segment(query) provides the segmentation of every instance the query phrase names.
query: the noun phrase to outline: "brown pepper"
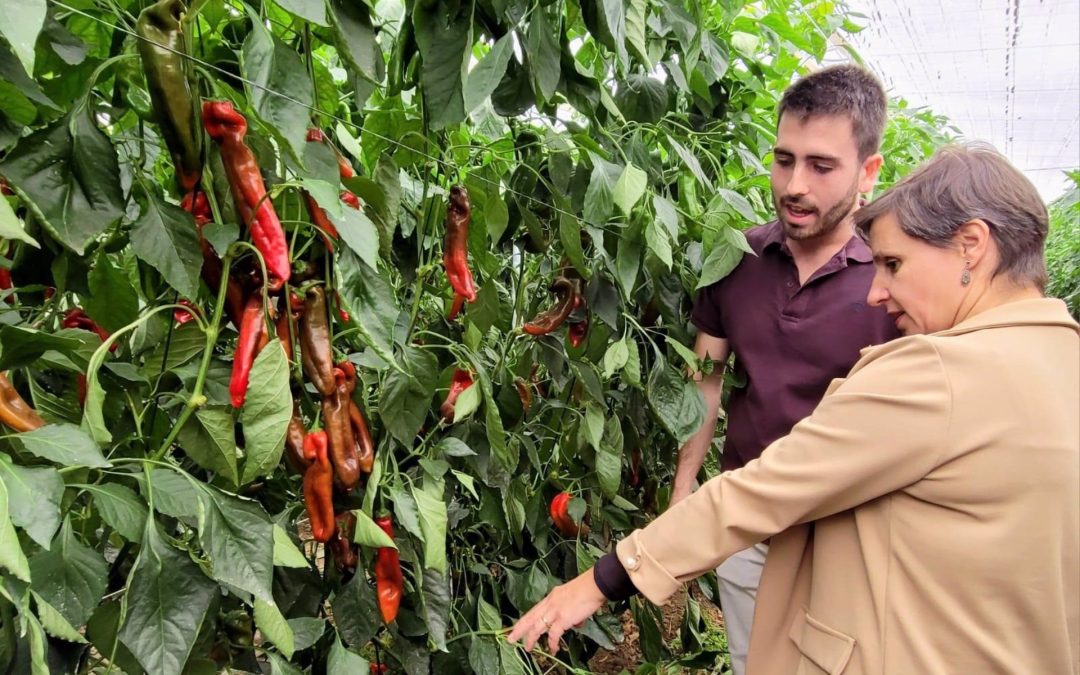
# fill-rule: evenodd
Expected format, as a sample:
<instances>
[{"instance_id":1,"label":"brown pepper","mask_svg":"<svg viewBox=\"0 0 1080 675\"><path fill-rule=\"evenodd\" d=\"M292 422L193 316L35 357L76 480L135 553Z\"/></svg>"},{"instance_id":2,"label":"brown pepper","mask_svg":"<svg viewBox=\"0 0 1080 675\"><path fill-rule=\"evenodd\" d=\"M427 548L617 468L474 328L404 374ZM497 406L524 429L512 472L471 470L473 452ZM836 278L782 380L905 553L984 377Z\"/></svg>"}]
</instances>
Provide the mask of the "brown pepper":
<instances>
[{"instance_id":1,"label":"brown pepper","mask_svg":"<svg viewBox=\"0 0 1080 675\"><path fill-rule=\"evenodd\" d=\"M323 397L331 397L335 390L333 353L330 338L329 320L325 292L321 286L313 286L306 291L304 311L301 322L300 338L301 346L301 359L306 375Z\"/></svg>"},{"instance_id":2,"label":"brown pepper","mask_svg":"<svg viewBox=\"0 0 1080 675\"><path fill-rule=\"evenodd\" d=\"M341 369L333 368L335 383L334 393L323 397L322 402L323 416L329 442L329 448L337 482L345 491L350 491L358 485L360 477L359 460L349 412L350 399L345 375Z\"/></svg>"}]
</instances>

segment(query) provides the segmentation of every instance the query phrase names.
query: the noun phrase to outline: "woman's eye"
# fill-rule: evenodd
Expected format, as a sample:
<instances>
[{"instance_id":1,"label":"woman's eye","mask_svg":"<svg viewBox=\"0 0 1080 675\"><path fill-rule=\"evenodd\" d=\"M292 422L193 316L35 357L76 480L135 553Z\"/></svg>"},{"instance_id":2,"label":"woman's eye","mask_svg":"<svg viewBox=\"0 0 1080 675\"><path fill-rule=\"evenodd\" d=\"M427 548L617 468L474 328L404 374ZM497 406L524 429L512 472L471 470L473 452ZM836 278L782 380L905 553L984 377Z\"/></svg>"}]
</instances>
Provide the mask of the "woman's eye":
<instances>
[{"instance_id":1,"label":"woman's eye","mask_svg":"<svg viewBox=\"0 0 1080 675\"><path fill-rule=\"evenodd\" d=\"M894 259L890 259L885 261L885 266L889 271L894 273L898 270L899 266L899 261Z\"/></svg>"}]
</instances>

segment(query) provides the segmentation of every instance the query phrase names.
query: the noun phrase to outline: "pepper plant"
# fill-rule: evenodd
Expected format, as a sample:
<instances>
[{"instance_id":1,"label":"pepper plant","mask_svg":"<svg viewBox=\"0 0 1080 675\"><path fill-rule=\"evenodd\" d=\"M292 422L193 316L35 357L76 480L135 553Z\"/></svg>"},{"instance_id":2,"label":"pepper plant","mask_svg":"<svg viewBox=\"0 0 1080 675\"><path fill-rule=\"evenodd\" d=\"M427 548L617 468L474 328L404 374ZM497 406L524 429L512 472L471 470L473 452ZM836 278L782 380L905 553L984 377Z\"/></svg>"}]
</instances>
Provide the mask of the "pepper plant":
<instances>
[{"instance_id":1,"label":"pepper plant","mask_svg":"<svg viewBox=\"0 0 1080 675\"><path fill-rule=\"evenodd\" d=\"M23 0L0 25L0 423L0 671L42 673L365 672L459 673L587 672L596 653L625 641L618 607L572 632L559 655L527 655L502 637L511 620L664 507L677 447L703 423L704 406L686 369L710 367L693 356L689 308L695 289L725 276L749 250L741 230L770 217L768 169L779 92L823 56L831 36L858 30L841 3L822 0L709 1L659 0L159 0ZM696 599L690 600L678 640L664 642L654 609L633 603L642 668L717 666ZM944 138L939 117L896 107L889 133L885 182L911 167Z\"/></svg>"}]
</instances>

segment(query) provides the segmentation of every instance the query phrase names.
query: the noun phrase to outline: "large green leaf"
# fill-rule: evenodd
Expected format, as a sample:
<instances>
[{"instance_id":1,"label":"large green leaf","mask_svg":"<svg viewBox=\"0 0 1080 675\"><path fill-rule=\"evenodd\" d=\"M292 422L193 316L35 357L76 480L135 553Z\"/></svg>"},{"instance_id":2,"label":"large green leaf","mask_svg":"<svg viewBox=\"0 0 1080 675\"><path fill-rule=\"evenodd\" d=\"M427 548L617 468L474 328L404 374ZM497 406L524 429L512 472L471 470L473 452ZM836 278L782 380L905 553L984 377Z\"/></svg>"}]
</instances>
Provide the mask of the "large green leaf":
<instances>
[{"instance_id":1,"label":"large green leaf","mask_svg":"<svg viewBox=\"0 0 1080 675\"><path fill-rule=\"evenodd\" d=\"M439 129L459 123L465 119L463 91L471 48L471 9L467 4L455 5L456 11L442 2L416 3L412 16L416 41L422 57L420 72L421 89L424 95L424 104L432 129Z\"/></svg>"},{"instance_id":2,"label":"large green leaf","mask_svg":"<svg viewBox=\"0 0 1080 675\"><path fill-rule=\"evenodd\" d=\"M348 645L359 647L367 643L379 629L381 622L377 605L375 591L363 574L357 574L345 586L340 589L331 601L331 607L338 632Z\"/></svg>"},{"instance_id":3,"label":"large green leaf","mask_svg":"<svg viewBox=\"0 0 1080 675\"><path fill-rule=\"evenodd\" d=\"M43 548L48 549L61 520L60 505L64 489L63 481L56 469L49 467L26 467L13 464L6 454L0 453L0 478L5 483L8 496L8 510L12 524L23 528L29 536Z\"/></svg>"},{"instance_id":4,"label":"large green leaf","mask_svg":"<svg viewBox=\"0 0 1080 675\"><path fill-rule=\"evenodd\" d=\"M388 375L383 387L379 407L379 416L388 431L399 441L408 447L412 446L416 436L428 415L437 382L438 372L438 362L434 355L424 349L409 346L405 349L411 373L392 372Z\"/></svg>"},{"instance_id":5,"label":"large green leaf","mask_svg":"<svg viewBox=\"0 0 1080 675\"><path fill-rule=\"evenodd\" d=\"M102 655L120 668L128 675L142 675L144 671L139 665L137 660L117 637L120 625L122 602L118 600L101 603L95 611L87 625L86 636Z\"/></svg>"},{"instance_id":6,"label":"large green leaf","mask_svg":"<svg viewBox=\"0 0 1080 675\"><path fill-rule=\"evenodd\" d=\"M28 562L22 549L10 515L10 502L5 480L0 480L0 565L22 581L29 583L31 579Z\"/></svg>"},{"instance_id":7,"label":"large green leaf","mask_svg":"<svg viewBox=\"0 0 1080 675\"><path fill-rule=\"evenodd\" d=\"M412 493L418 506L421 528L424 534L424 560L426 568L445 574L447 565L446 548L447 509L443 498L445 482L427 477L421 490L413 486Z\"/></svg>"},{"instance_id":8,"label":"large green leaf","mask_svg":"<svg viewBox=\"0 0 1080 675\"><path fill-rule=\"evenodd\" d=\"M705 407L703 398L696 384L683 376L681 372L659 358L650 374L647 393L649 402L662 425L675 439L680 445L700 429L705 417Z\"/></svg>"},{"instance_id":9,"label":"large green leaf","mask_svg":"<svg viewBox=\"0 0 1080 675\"><path fill-rule=\"evenodd\" d=\"M346 207L342 209L339 216L328 212L329 217L336 227L344 243L368 266L373 269L377 269L380 253L380 241L378 229L373 221L361 210Z\"/></svg>"},{"instance_id":10,"label":"large green leaf","mask_svg":"<svg viewBox=\"0 0 1080 675\"><path fill-rule=\"evenodd\" d=\"M626 44L645 67L647 71L653 71L653 66L649 57L646 39L646 29L649 4L648 0L629 0L625 5L625 34Z\"/></svg>"},{"instance_id":11,"label":"large green leaf","mask_svg":"<svg viewBox=\"0 0 1080 675\"><path fill-rule=\"evenodd\" d=\"M0 164L0 175L5 176L37 217L57 240L81 256L88 243L116 223L123 213L124 200L122 195L117 154L110 140L91 119L88 105L22 140Z\"/></svg>"},{"instance_id":12,"label":"large green leaf","mask_svg":"<svg viewBox=\"0 0 1080 675\"><path fill-rule=\"evenodd\" d=\"M619 89L614 98L616 104L622 113L627 119L648 124L654 124L660 121L668 111L669 105L669 92L666 84L653 77L640 74L631 74L620 85Z\"/></svg>"},{"instance_id":13,"label":"large green leaf","mask_svg":"<svg viewBox=\"0 0 1080 675\"><path fill-rule=\"evenodd\" d=\"M40 245L33 237L26 233L24 223L17 217L10 204L6 198L0 198L0 237L11 240L18 240L23 241L39 249Z\"/></svg>"},{"instance_id":14,"label":"large green leaf","mask_svg":"<svg viewBox=\"0 0 1080 675\"><path fill-rule=\"evenodd\" d=\"M140 216L133 224L131 234L132 251L142 260L159 271L168 283L184 297L194 300L198 291L200 274L203 260L194 221L190 214L178 206L166 202L154 190L144 194Z\"/></svg>"},{"instance_id":15,"label":"large green leaf","mask_svg":"<svg viewBox=\"0 0 1080 675\"><path fill-rule=\"evenodd\" d=\"M289 386L289 364L280 340L271 340L259 353L252 367L248 391L241 415L246 447L246 455L241 483L245 484L258 477L270 473L279 464L284 447L284 438L294 408Z\"/></svg>"},{"instance_id":16,"label":"large green leaf","mask_svg":"<svg viewBox=\"0 0 1080 675\"><path fill-rule=\"evenodd\" d=\"M270 131L288 146L297 159L303 156L310 115L309 109L314 99L313 86L307 70L296 50L285 45L265 27L258 15L249 8L252 29L243 46L242 61L245 76L254 83L250 88L249 96L256 113Z\"/></svg>"},{"instance_id":17,"label":"large green leaf","mask_svg":"<svg viewBox=\"0 0 1080 675\"><path fill-rule=\"evenodd\" d=\"M584 211L585 220L595 225L603 226L611 215L613 204L613 196L616 185L623 171L623 167L606 161L597 155L593 155L592 160L594 165L587 190L585 194Z\"/></svg>"},{"instance_id":18,"label":"large green leaf","mask_svg":"<svg viewBox=\"0 0 1080 675\"><path fill-rule=\"evenodd\" d=\"M346 675L357 673L369 672L370 664L365 658L347 649L335 635L335 640L327 659L327 675Z\"/></svg>"},{"instance_id":19,"label":"large green leaf","mask_svg":"<svg viewBox=\"0 0 1080 675\"><path fill-rule=\"evenodd\" d=\"M599 484L603 493L608 499L612 499L617 495L622 475L622 461L624 440L621 425L621 421L618 417L612 416L607 419L604 428L603 439L596 454L595 465Z\"/></svg>"},{"instance_id":20,"label":"large green leaf","mask_svg":"<svg viewBox=\"0 0 1080 675\"><path fill-rule=\"evenodd\" d=\"M745 252L725 238L718 238L709 254L703 263L701 275L695 290L712 284L726 277L739 264Z\"/></svg>"},{"instance_id":21,"label":"large green leaf","mask_svg":"<svg viewBox=\"0 0 1080 675\"><path fill-rule=\"evenodd\" d=\"M37 612L42 628L52 637L71 642L82 644L87 644L86 640L68 620L54 607L36 592L30 593L35 601Z\"/></svg>"},{"instance_id":22,"label":"large green leaf","mask_svg":"<svg viewBox=\"0 0 1080 675\"><path fill-rule=\"evenodd\" d=\"M139 297L126 272L113 262L111 256L101 253L96 258L96 262L89 275L88 281L90 294L82 300L86 312L98 325L108 331L113 332L129 324L137 317L139 308Z\"/></svg>"},{"instance_id":23,"label":"large green leaf","mask_svg":"<svg viewBox=\"0 0 1080 675\"><path fill-rule=\"evenodd\" d=\"M350 67L372 82L382 82L384 67L382 54L378 43L368 7L365 3L346 0L331 0L330 5L331 12L330 17L336 32L338 52Z\"/></svg>"},{"instance_id":24,"label":"large green leaf","mask_svg":"<svg viewBox=\"0 0 1080 675\"><path fill-rule=\"evenodd\" d=\"M320 0L276 0L277 4L293 15L303 20L322 26L328 25L324 3Z\"/></svg>"},{"instance_id":25,"label":"large green leaf","mask_svg":"<svg viewBox=\"0 0 1080 675\"><path fill-rule=\"evenodd\" d=\"M154 519L148 519L143 538L143 545L130 577L127 594L127 611L125 623L119 633L119 639L131 652L147 672L162 675L178 675L182 673L204 617L218 589L217 585L205 577L186 552L178 551L165 542Z\"/></svg>"},{"instance_id":26,"label":"large green leaf","mask_svg":"<svg viewBox=\"0 0 1080 675\"><path fill-rule=\"evenodd\" d=\"M354 510L353 513L356 518L356 525L354 533L353 541L358 544L372 548L386 547L391 548L397 548L395 543L367 514L360 510Z\"/></svg>"},{"instance_id":27,"label":"large green leaf","mask_svg":"<svg viewBox=\"0 0 1080 675\"><path fill-rule=\"evenodd\" d=\"M199 466L223 476L234 486L240 484L237 462L234 428L235 424L231 411L224 406L206 406L197 410L194 416L190 418L181 430L178 437L178 443L187 455Z\"/></svg>"},{"instance_id":28,"label":"large green leaf","mask_svg":"<svg viewBox=\"0 0 1080 675\"><path fill-rule=\"evenodd\" d=\"M193 518L199 514L200 508L200 497L198 492L191 482L180 473L170 469L160 469L152 471L149 475L149 481L153 491L153 506L154 510L164 515L176 518Z\"/></svg>"},{"instance_id":29,"label":"large green leaf","mask_svg":"<svg viewBox=\"0 0 1080 675\"><path fill-rule=\"evenodd\" d=\"M35 52L35 44L44 24L47 6L45 0L27 0L23 2L8 2L0 3L0 33L6 38L20 60L28 74L34 74Z\"/></svg>"},{"instance_id":30,"label":"large green leaf","mask_svg":"<svg viewBox=\"0 0 1080 675\"><path fill-rule=\"evenodd\" d=\"M116 483L105 483L103 484L88 484L79 486L91 494L103 520L129 541L140 542L145 524L149 514L146 504L136 493L126 486Z\"/></svg>"},{"instance_id":31,"label":"large green leaf","mask_svg":"<svg viewBox=\"0 0 1080 675\"><path fill-rule=\"evenodd\" d=\"M625 166L612 191L612 200L624 214L629 214L634 207L644 194L648 183L648 176L644 171L630 162Z\"/></svg>"},{"instance_id":32,"label":"large green leaf","mask_svg":"<svg viewBox=\"0 0 1080 675\"><path fill-rule=\"evenodd\" d=\"M0 325L0 370L23 367L31 364L46 352L54 350L69 356L77 354L83 343L73 335L74 330L63 334L55 334L24 326Z\"/></svg>"},{"instance_id":33,"label":"large green leaf","mask_svg":"<svg viewBox=\"0 0 1080 675\"><path fill-rule=\"evenodd\" d=\"M451 610L453 598L449 576L426 568L423 575L423 592L421 596L423 604L423 614L428 627L429 642L432 647L440 651L447 651L446 638L449 627Z\"/></svg>"},{"instance_id":34,"label":"large green leaf","mask_svg":"<svg viewBox=\"0 0 1080 675\"><path fill-rule=\"evenodd\" d=\"M482 104L495 90L506 72L507 65L513 54L513 31L507 33L497 40L489 51L468 74L464 87L463 100L466 114L470 113Z\"/></svg>"},{"instance_id":35,"label":"large green leaf","mask_svg":"<svg viewBox=\"0 0 1080 675\"><path fill-rule=\"evenodd\" d=\"M287 658L291 659L295 649L295 645L293 632L277 605L256 598L254 602L254 617L256 626L267 640L275 645Z\"/></svg>"},{"instance_id":36,"label":"large green leaf","mask_svg":"<svg viewBox=\"0 0 1080 675\"><path fill-rule=\"evenodd\" d=\"M247 592L264 601L272 602L271 583L273 560L273 525L259 503L229 495L212 487L205 487L200 493L202 512L200 520L200 542L210 556L214 578L220 582L229 584Z\"/></svg>"},{"instance_id":37,"label":"large green leaf","mask_svg":"<svg viewBox=\"0 0 1080 675\"><path fill-rule=\"evenodd\" d=\"M561 76L560 48L559 43L559 18L552 20L543 6L539 6L531 13L526 44L534 90L538 102L550 101L557 89Z\"/></svg>"},{"instance_id":38,"label":"large green leaf","mask_svg":"<svg viewBox=\"0 0 1080 675\"><path fill-rule=\"evenodd\" d=\"M362 261L356 253L350 249L341 251L338 266L338 285L343 303L362 340L376 352L383 360L392 365L396 363L393 353L393 330L400 312L392 285L383 274Z\"/></svg>"},{"instance_id":39,"label":"large green leaf","mask_svg":"<svg viewBox=\"0 0 1080 675\"><path fill-rule=\"evenodd\" d=\"M30 559L30 568L34 591L40 595L74 627L83 626L89 619L95 608L100 602L107 585L108 567L102 555L81 543L75 536L69 519L64 524L54 541L51 550L39 552Z\"/></svg>"},{"instance_id":40,"label":"large green leaf","mask_svg":"<svg viewBox=\"0 0 1080 675\"><path fill-rule=\"evenodd\" d=\"M62 424L51 424L29 431L18 434L16 437L27 451L34 455L64 466L83 466L93 468L112 467L111 463L104 458L99 447L89 435L76 425L66 423Z\"/></svg>"}]
</instances>

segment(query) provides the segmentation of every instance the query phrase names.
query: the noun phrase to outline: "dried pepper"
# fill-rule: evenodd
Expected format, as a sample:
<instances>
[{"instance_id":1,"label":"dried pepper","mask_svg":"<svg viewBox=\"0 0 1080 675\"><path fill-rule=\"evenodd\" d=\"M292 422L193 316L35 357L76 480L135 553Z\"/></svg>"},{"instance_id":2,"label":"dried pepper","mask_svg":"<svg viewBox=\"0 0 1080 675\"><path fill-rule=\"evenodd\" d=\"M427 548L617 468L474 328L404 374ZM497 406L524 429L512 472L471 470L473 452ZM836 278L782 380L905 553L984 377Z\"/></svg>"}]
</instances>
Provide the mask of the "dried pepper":
<instances>
[{"instance_id":1,"label":"dried pepper","mask_svg":"<svg viewBox=\"0 0 1080 675\"><path fill-rule=\"evenodd\" d=\"M236 408L242 407L245 401L251 369L258 353L268 341L263 314L262 294L255 292L248 299L244 309L239 330L239 338L233 362L229 389L232 406Z\"/></svg>"},{"instance_id":2,"label":"dried pepper","mask_svg":"<svg viewBox=\"0 0 1080 675\"><path fill-rule=\"evenodd\" d=\"M379 547L376 553L375 571L378 602L383 620L388 624L395 620L399 609L404 587L403 575L401 570L398 549L390 547ZM394 534L390 516L382 516L375 519L375 523L393 540Z\"/></svg>"},{"instance_id":3,"label":"dried pepper","mask_svg":"<svg viewBox=\"0 0 1080 675\"><path fill-rule=\"evenodd\" d=\"M330 541L336 529L336 524L332 500L333 488L333 471L328 454L328 439L326 431L318 430L307 434L304 443L304 454L310 465L304 473L303 486L304 498L314 539L324 543Z\"/></svg>"},{"instance_id":4,"label":"dried pepper","mask_svg":"<svg viewBox=\"0 0 1080 675\"><path fill-rule=\"evenodd\" d=\"M196 124L196 110L189 83L184 71L186 51L181 21L186 8L182 0L162 0L143 9L138 18L134 29L141 39L137 41L155 118L174 162L177 182L182 192L187 193L194 189L201 179L202 169L202 136Z\"/></svg>"},{"instance_id":5,"label":"dried pepper","mask_svg":"<svg viewBox=\"0 0 1080 675\"><path fill-rule=\"evenodd\" d=\"M472 375L467 371L460 369L455 369L451 381L446 398L440 407L440 414L444 422L448 424L453 423L455 416L455 405L460 394L473 385L474 381Z\"/></svg>"},{"instance_id":6,"label":"dried pepper","mask_svg":"<svg viewBox=\"0 0 1080 675\"><path fill-rule=\"evenodd\" d=\"M572 500L572 495L567 492L561 492L552 499L549 512L552 520L561 533L568 537L574 537L581 535L588 534L589 530L588 525L575 523L568 511L570 501Z\"/></svg>"},{"instance_id":7,"label":"dried pepper","mask_svg":"<svg viewBox=\"0 0 1080 675\"><path fill-rule=\"evenodd\" d=\"M285 450L286 460L292 469L297 473L303 475L310 466L310 462L305 455L304 444L307 433L301 417L298 405L294 402L293 413L288 425L285 440Z\"/></svg>"},{"instance_id":8,"label":"dried pepper","mask_svg":"<svg viewBox=\"0 0 1080 675\"><path fill-rule=\"evenodd\" d=\"M349 411L351 400L348 394L348 385L344 374L340 368L334 368L335 392L322 398L322 410L329 440L330 448L336 479L345 491L350 491L358 485L360 478L359 459Z\"/></svg>"},{"instance_id":9,"label":"dried pepper","mask_svg":"<svg viewBox=\"0 0 1080 675\"><path fill-rule=\"evenodd\" d=\"M356 517L352 511L346 511L337 515L336 520L337 527L336 532L330 544L333 554L335 565L340 572L352 571L356 569L359 559L356 545L352 542L356 523Z\"/></svg>"},{"instance_id":10,"label":"dried pepper","mask_svg":"<svg viewBox=\"0 0 1080 675\"><path fill-rule=\"evenodd\" d=\"M444 265L449 282L455 294L462 297L464 301L475 302L477 291L471 270L468 264L468 230L471 219L471 205L467 191L461 186L453 186L450 191L450 196L445 223L444 252Z\"/></svg>"},{"instance_id":11,"label":"dried pepper","mask_svg":"<svg viewBox=\"0 0 1080 675\"><path fill-rule=\"evenodd\" d=\"M523 325L522 330L531 335L544 335L552 332L561 326L570 316L573 311L581 303L580 279L559 275L553 282L549 290L556 296L556 301L549 309L535 316L533 320Z\"/></svg>"},{"instance_id":12,"label":"dried pepper","mask_svg":"<svg viewBox=\"0 0 1080 675\"><path fill-rule=\"evenodd\" d=\"M36 411L21 396L4 373L0 373L0 422L17 432L26 432L44 426L45 422Z\"/></svg>"},{"instance_id":13,"label":"dried pepper","mask_svg":"<svg viewBox=\"0 0 1080 675\"><path fill-rule=\"evenodd\" d=\"M244 141L247 129L246 119L227 101L204 101L203 106L203 120L207 133L220 147L221 156L239 215L250 230L253 242L263 256L269 277L266 281L269 290L277 291L288 281L291 272L288 245L279 219L268 195L255 157Z\"/></svg>"},{"instance_id":14,"label":"dried pepper","mask_svg":"<svg viewBox=\"0 0 1080 675\"><path fill-rule=\"evenodd\" d=\"M300 327L301 361L307 376L320 394L325 397L332 396L335 390L333 353L331 343L328 311L324 289L320 286L311 286L306 293L304 309Z\"/></svg>"}]
</instances>

